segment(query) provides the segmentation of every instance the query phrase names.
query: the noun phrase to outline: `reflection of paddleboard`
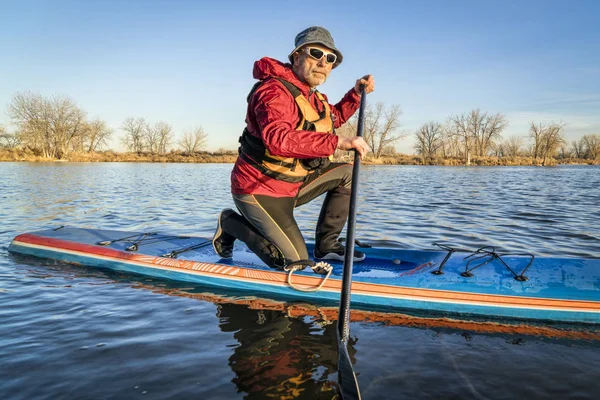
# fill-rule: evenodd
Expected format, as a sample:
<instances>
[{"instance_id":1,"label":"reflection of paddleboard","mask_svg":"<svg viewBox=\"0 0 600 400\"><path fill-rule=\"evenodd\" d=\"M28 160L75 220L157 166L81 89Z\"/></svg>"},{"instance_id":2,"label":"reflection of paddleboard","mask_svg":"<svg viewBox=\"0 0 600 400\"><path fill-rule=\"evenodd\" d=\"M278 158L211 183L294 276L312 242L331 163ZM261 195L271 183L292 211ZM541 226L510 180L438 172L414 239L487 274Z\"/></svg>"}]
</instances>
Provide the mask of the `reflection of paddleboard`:
<instances>
[{"instance_id":1,"label":"reflection of paddleboard","mask_svg":"<svg viewBox=\"0 0 600 400\"><path fill-rule=\"evenodd\" d=\"M499 255L487 249L476 254L441 250L431 251L418 251L383 248L366 248L367 260L354 265L352 291L352 308L387 310L411 310L490 317L573 322L600 323L600 259L562 258L534 258L527 256ZM61 227L56 229L23 234L16 237L8 248L11 252L89 266L123 271L169 279L244 290L254 293L275 293L286 298L319 301L338 300L341 286L342 263L333 262L333 271L320 290L313 292L300 291L288 286L288 273L268 268L242 244L236 244L233 260L222 260L214 252L209 238L178 236L160 233L146 233ZM294 272L292 279L294 286L305 288L317 288L324 278L308 269Z\"/></svg>"},{"instance_id":2,"label":"reflection of paddleboard","mask_svg":"<svg viewBox=\"0 0 600 400\"><path fill-rule=\"evenodd\" d=\"M573 324L553 324L549 326L539 322L529 321L528 325L520 322L511 324L504 321L502 323L478 318L474 320L465 321L444 317L438 317L411 315L395 312L356 310L352 309L350 318L352 322L374 323L395 326L406 326L418 328L426 328L456 330L462 332L538 336L576 340L591 340L600 341L600 332L598 325L587 325L581 329L572 329ZM290 301L290 302L269 298L241 294L230 289L207 288L203 286L197 286L185 289L160 287L136 282L135 287L146 289L174 296L186 297L219 304L232 304L246 307L252 310L275 311L281 312L291 318L301 318L310 317L315 322L321 325L333 324L338 318L339 307L315 305L305 302Z\"/></svg>"}]
</instances>

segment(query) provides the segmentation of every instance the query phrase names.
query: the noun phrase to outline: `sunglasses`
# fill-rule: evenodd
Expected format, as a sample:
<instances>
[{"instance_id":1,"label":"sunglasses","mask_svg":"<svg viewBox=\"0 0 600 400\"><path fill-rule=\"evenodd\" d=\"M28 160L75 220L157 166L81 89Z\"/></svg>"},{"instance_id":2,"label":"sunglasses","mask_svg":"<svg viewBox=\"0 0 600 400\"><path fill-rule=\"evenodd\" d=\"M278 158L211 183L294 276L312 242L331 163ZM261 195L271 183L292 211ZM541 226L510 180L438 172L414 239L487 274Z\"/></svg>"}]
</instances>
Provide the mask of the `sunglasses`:
<instances>
[{"instance_id":1,"label":"sunglasses","mask_svg":"<svg viewBox=\"0 0 600 400\"><path fill-rule=\"evenodd\" d=\"M316 48L311 47L307 47L306 49L305 47L305 52L311 57L317 60L321 60L325 55L326 59L326 63L329 64L333 64L335 63L337 59L337 55L333 53L324 52L323 50Z\"/></svg>"}]
</instances>

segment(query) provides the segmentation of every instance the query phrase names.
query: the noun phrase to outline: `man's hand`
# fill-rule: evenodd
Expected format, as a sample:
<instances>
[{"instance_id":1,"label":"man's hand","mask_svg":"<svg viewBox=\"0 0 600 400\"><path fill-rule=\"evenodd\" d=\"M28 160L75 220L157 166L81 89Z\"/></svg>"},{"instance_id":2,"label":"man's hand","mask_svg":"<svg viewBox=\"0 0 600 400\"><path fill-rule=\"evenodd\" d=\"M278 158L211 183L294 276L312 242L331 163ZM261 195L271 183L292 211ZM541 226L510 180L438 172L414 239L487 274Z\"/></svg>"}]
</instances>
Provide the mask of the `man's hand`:
<instances>
[{"instance_id":1,"label":"man's hand","mask_svg":"<svg viewBox=\"0 0 600 400\"><path fill-rule=\"evenodd\" d=\"M341 150L348 150L355 149L360 155L362 159L368 153L369 149L368 145L363 138L358 136L353 136L355 137L345 138L339 137L337 148Z\"/></svg>"},{"instance_id":2,"label":"man's hand","mask_svg":"<svg viewBox=\"0 0 600 400\"><path fill-rule=\"evenodd\" d=\"M375 89L375 81L372 75L365 75L365 76L357 80L354 89L356 93L360 95L361 93L361 85L365 85L365 90L367 94L372 93Z\"/></svg>"}]
</instances>

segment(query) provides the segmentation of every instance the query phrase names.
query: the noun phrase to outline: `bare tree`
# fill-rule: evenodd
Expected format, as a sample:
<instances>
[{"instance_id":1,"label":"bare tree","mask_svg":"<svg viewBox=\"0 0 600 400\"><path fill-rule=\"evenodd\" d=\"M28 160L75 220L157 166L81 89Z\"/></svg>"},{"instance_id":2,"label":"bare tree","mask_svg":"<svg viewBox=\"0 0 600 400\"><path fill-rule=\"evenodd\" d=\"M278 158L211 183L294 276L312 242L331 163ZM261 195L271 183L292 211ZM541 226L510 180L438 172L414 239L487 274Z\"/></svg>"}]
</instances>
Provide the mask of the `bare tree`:
<instances>
[{"instance_id":1,"label":"bare tree","mask_svg":"<svg viewBox=\"0 0 600 400\"><path fill-rule=\"evenodd\" d=\"M158 150L157 148L159 154L166 154L172 143L173 139L172 126L164 122L159 122L155 124L155 129L158 134Z\"/></svg>"},{"instance_id":2,"label":"bare tree","mask_svg":"<svg viewBox=\"0 0 600 400\"><path fill-rule=\"evenodd\" d=\"M560 123L552 123L543 129L542 142L542 147L543 155L542 166L544 166L548 157L549 157L557 150L560 145L565 143L563 135L563 129L566 124Z\"/></svg>"},{"instance_id":3,"label":"bare tree","mask_svg":"<svg viewBox=\"0 0 600 400\"><path fill-rule=\"evenodd\" d=\"M564 143L560 145L558 150L557 153L559 158L562 159L566 159L570 157L570 153L567 147L567 143L565 141Z\"/></svg>"},{"instance_id":4,"label":"bare tree","mask_svg":"<svg viewBox=\"0 0 600 400\"><path fill-rule=\"evenodd\" d=\"M121 138L121 142L128 150L133 152L140 153L144 151L144 130L147 124L144 118L137 118L129 117L124 120L121 130L125 131L125 136Z\"/></svg>"},{"instance_id":5,"label":"bare tree","mask_svg":"<svg viewBox=\"0 0 600 400\"><path fill-rule=\"evenodd\" d=\"M389 145L385 147L384 147L382 151L382 155L385 156L393 156L397 154L397 151L394 145Z\"/></svg>"},{"instance_id":6,"label":"bare tree","mask_svg":"<svg viewBox=\"0 0 600 400\"><path fill-rule=\"evenodd\" d=\"M443 158L456 157L461 157L460 143L460 139L455 133L454 126L451 124L445 124L442 133L442 140L443 144L441 148L441 153Z\"/></svg>"},{"instance_id":7,"label":"bare tree","mask_svg":"<svg viewBox=\"0 0 600 400\"><path fill-rule=\"evenodd\" d=\"M53 125L55 129L55 146L58 150L58 158L61 158L70 153L73 148L72 145L85 135L86 131L86 113L75 105L69 98L63 97L53 99L54 116Z\"/></svg>"},{"instance_id":8,"label":"bare tree","mask_svg":"<svg viewBox=\"0 0 600 400\"><path fill-rule=\"evenodd\" d=\"M32 149L40 151L46 157L50 157L54 155L54 149L52 149L52 133L50 123L50 112L47 100L40 95L29 92L17 93L13 98L8 108L8 114L17 127L17 129L23 139L24 144L30 146Z\"/></svg>"},{"instance_id":9,"label":"bare tree","mask_svg":"<svg viewBox=\"0 0 600 400\"><path fill-rule=\"evenodd\" d=\"M14 149L23 146L23 141L22 136L18 131L13 133L6 133L2 136L0 136L0 148Z\"/></svg>"},{"instance_id":10,"label":"bare tree","mask_svg":"<svg viewBox=\"0 0 600 400\"><path fill-rule=\"evenodd\" d=\"M522 154L528 157L533 157L534 155L534 145L530 143L531 144L527 144Z\"/></svg>"},{"instance_id":11,"label":"bare tree","mask_svg":"<svg viewBox=\"0 0 600 400\"><path fill-rule=\"evenodd\" d=\"M571 147L572 153L575 157L576 158L583 158L585 155L585 142L582 137L579 141L574 141L571 143Z\"/></svg>"},{"instance_id":12,"label":"bare tree","mask_svg":"<svg viewBox=\"0 0 600 400\"><path fill-rule=\"evenodd\" d=\"M364 138L375 158L380 158L385 148L397 141L407 136L407 133L397 133L400 123L399 119L402 112L399 105L393 105L387 110L383 102L379 102L373 107L367 103L364 118ZM352 128L353 132L357 132L358 112L351 119L348 123Z\"/></svg>"},{"instance_id":13,"label":"bare tree","mask_svg":"<svg viewBox=\"0 0 600 400\"><path fill-rule=\"evenodd\" d=\"M503 148L505 155L510 157L514 157L518 156L520 152L523 145L523 138L518 136L510 136L503 144Z\"/></svg>"},{"instance_id":14,"label":"bare tree","mask_svg":"<svg viewBox=\"0 0 600 400\"><path fill-rule=\"evenodd\" d=\"M594 160L600 156L600 134L593 134L589 135L585 135L581 138L585 146L585 153L588 158Z\"/></svg>"},{"instance_id":15,"label":"bare tree","mask_svg":"<svg viewBox=\"0 0 600 400\"><path fill-rule=\"evenodd\" d=\"M537 125L533 122L531 122L530 125L529 137L533 140L531 152L531 156L536 159L541 156L543 147L543 137L545 126L541 123L537 124Z\"/></svg>"},{"instance_id":16,"label":"bare tree","mask_svg":"<svg viewBox=\"0 0 600 400\"><path fill-rule=\"evenodd\" d=\"M350 138L356 135L356 126L354 126L349 122L354 122L352 121L348 121L348 122L344 124L335 130L335 134L340 137L345 138Z\"/></svg>"},{"instance_id":17,"label":"bare tree","mask_svg":"<svg viewBox=\"0 0 600 400\"><path fill-rule=\"evenodd\" d=\"M475 148L478 156L485 156L488 152L493 144L501 137L501 132L507 127L507 122L503 114L498 113L493 115L488 115L487 112L482 113L479 109L471 111L470 122L473 136L475 144Z\"/></svg>"},{"instance_id":18,"label":"bare tree","mask_svg":"<svg viewBox=\"0 0 600 400\"><path fill-rule=\"evenodd\" d=\"M457 138L460 142L464 150L464 154L466 165L470 165L472 153L481 156L485 156L490 151L496 140L500 139L501 133L507 125L507 122L504 115L500 114L489 115L479 109L475 109L470 112L449 117L448 124L450 131L450 136Z\"/></svg>"},{"instance_id":19,"label":"bare tree","mask_svg":"<svg viewBox=\"0 0 600 400\"><path fill-rule=\"evenodd\" d=\"M23 143L32 148L41 152L45 157L62 158L71 152L78 141L85 135L86 113L81 109L69 97L57 96L47 99L38 94L27 92L16 94L9 106L8 113L18 129L18 133Z\"/></svg>"},{"instance_id":20,"label":"bare tree","mask_svg":"<svg viewBox=\"0 0 600 400\"><path fill-rule=\"evenodd\" d=\"M143 145L143 149L153 154L165 154L170 146L172 142L172 127L168 124L164 122L159 122L152 124L147 123L144 121L141 125L141 138Z\"/></svg>"},{"instance_id":21,"label":"bare tree","mask_svg":"<svg viewBox=\"0 0 600 400\"><path fill-rule=\"evenodd\" d=\"M10 148L9 145L9 141L10 135L1 124L0 126L0 148Z\"/></svg>"},{"instance_id":22,"label":"bare tree","mask_svg":"<svg viewBox=\"0 0 600 400\"><path fill-rule=\"evenodd\" d=\"M495 142L490 145L490 149L489 152L492 156L499 157L503 157L506 155L506 151L505 147L503 143L497 143Z\"/></svg>"},{"instance_id":23,"label":"bare tree","mask_svg":"<svg viewBox=\"0 0 600 400\"><path fill-rule=\"evenodd\" d=\"M200 151L206 144L207 135L204 131L202 127L199 126L185 131L182 137L178 142L178 146L186 153L191 154L195 152Z\"/></svg>"},{"instance_id":24,"label":"bare tree","mask_svg":"<svg viewBox=\"0 0 600 400\"><path fill-rule=\"evenodd\" d=\"M107 146L109 140L114 132L113 130L106 125L106 122L101 120L97 118L92 121L88 123L87 127L86 136L84 141L85 151L90 152L94 152L101 149L103 146Z\"/></svg>"},{"instance_id":25,"label":"bare tree","mask_svg":"<svg viewBox=\"0 0 600 400\"><path fill-rule=\"evenodd\" d=\"M450 128L450 136L461 142L463 146L464 150L465 164L470 166L471 162L472 140L472 133L470 119L470 115L465 113L460 115L451 116L449 119L448 124Z\"/></svg>"},{"instance_id":26,"label":"bare tree","mask_svg":"<svg viewBox=\"0 0 600 400\"><path fill-rule=\"evenodd\" d=\"M344 138L348 138L352 137L356 135L356 127L351 125L353 121L349 121L338 128L337 128L335 132L338 137ZM334 154L335 160L348 160L351 154L347 151L336 149Z\"/></svg>"},{"instance_id":27,"label":"bare tree","mask_svg":"<svg viewBox=\"0 0 600 400\"><path fill-rule=\"evenodd\" d=\"M149 123L145 123L143 129L143 140L145 145L145 149L149 152L153 154L158 153L159 146L160 142L160 128L158 124L150 125Z\"/></svg>"},{"instance_id":28,"label":"bare tree","mask_svg":"<svg viewBox=\"0 0 600 400\"><path fill-rule=\"evenodd\" d=\"M443 147L443 128L441 124L434 121L430 121L421 126L415 134L417 141L415 145L415 151L423 157L423 163L430 162L433 156L439 152Z\"/></svg>"}]
</instances>

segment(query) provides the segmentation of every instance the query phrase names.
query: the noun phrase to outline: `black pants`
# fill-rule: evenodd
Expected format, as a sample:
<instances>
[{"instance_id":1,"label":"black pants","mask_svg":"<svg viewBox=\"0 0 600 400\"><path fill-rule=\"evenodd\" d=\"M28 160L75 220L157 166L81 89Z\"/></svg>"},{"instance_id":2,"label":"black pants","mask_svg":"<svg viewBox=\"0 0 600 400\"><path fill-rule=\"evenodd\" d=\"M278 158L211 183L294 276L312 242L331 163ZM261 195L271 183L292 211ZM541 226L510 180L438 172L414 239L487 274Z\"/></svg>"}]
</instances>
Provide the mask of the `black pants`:
<instances>
[{"instance_id":1,"label":"black pants","mask_svg":"<svg viewBox=\"0 0 600 400\"><path fill-rule=\"evenodd\" d=\"M234 202L245 220L250 223L252 229L260 238L250 238L235 233L244 229L237 229L231 224L222 224L227 233L243 241L268 264L273 267L280 267L290 262L308 259L308 255L306 245L293 214L294 208L307 203L321 195L327 192L320 214L316 229L315 244L319 250L324 251L335 248L338 237L346 222L349 210L350 189L352 180L352 165L343 163L333 163L319 172L310 175L301 187L297 197L293 198L288 197L280 198L262 195L233 195ZM272 246L256 245L261 239L270 243ZM273 245L279 253L274 255ZM272 254L260 254L267 252Z\"/></svg>"}]
</instances>

